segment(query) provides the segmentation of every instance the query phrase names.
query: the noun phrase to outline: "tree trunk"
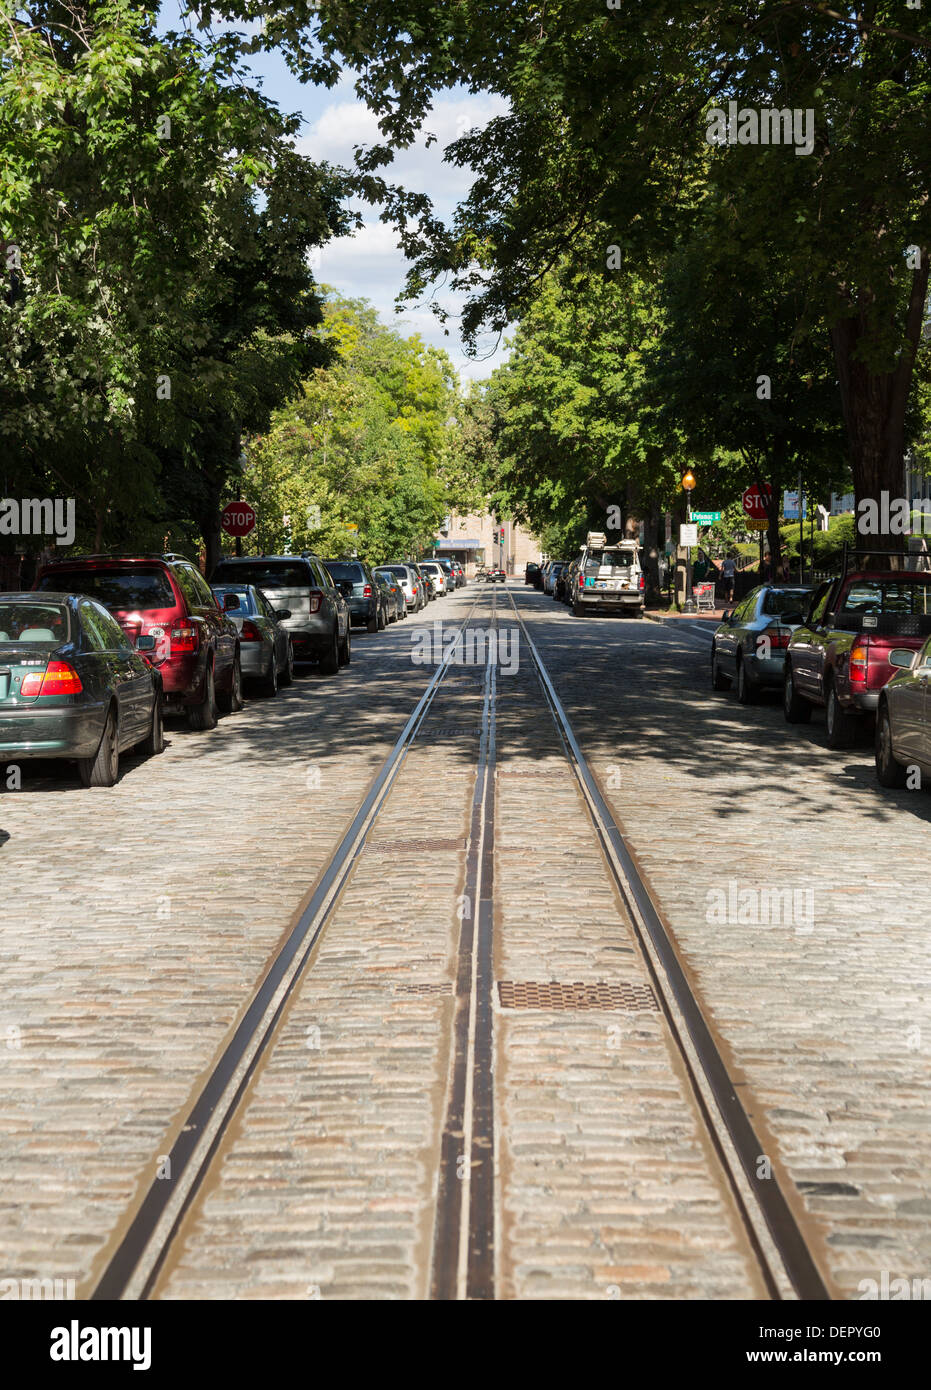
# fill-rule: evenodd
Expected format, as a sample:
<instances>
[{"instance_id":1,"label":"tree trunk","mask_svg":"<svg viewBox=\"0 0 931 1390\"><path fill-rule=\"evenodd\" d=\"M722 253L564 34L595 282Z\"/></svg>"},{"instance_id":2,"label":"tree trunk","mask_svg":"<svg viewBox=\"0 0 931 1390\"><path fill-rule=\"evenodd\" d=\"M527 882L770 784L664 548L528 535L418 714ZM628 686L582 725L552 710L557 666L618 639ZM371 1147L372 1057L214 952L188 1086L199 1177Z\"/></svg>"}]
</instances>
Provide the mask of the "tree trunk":
<instances>
[{"instance_id":1,"label":"tree trunk","mask_svg":"<svg viewBox=\"0 0 931 1390\"><path fill-rule=\"evenodd\" d=\"M903 483L905 419L917 347L921 332L929 280L929 259L923 250L920 268L913 271L901 349L895 366L887 372L876 372L860 357L872 334L868 313L871 297L865 290L859 297L860 308L832 324L831 335L837 369L843 414L849 442L857 514L859 518L861 501L870 500L881 506L881 493L886 492L890 500L901 496ZM857 537L863 544L879 552L905 549L905 537L884 532Z\"/></svg>"}]
</instances>

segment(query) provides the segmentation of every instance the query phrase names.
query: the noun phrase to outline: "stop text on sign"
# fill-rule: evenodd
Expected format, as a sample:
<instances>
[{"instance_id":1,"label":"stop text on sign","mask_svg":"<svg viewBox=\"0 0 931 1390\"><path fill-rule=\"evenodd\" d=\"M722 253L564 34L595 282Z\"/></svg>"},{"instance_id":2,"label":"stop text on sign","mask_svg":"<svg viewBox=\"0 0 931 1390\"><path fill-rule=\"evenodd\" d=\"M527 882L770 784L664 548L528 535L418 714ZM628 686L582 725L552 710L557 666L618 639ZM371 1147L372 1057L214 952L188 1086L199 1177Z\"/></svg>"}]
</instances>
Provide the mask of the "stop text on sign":
<instances>
[{"instance_id":1,"label":"stop text on sign","mask_svg":"<svg viewBox=\"0 0 931 1390\"><path fill-rule=\"evenodd\" d=\"M756 485L747 489L742 495L742 503L745 514L752 519L759 520L767 520L768 512L768 503L772 496L772 489L769 484L764 484L765 496Z\"/></svg>"},{"instance_id":2,"label":"stop text on sign","mask_svg":"<svg viewBox=\"0 0 931 1390\"><path fill-rule=\"evenodd\" d=\"M256 527L256 512L250 503L239 501L228 504L221 513L221 528L230 536L239 537L247 535Z\"/></svg>"}]
</instances>

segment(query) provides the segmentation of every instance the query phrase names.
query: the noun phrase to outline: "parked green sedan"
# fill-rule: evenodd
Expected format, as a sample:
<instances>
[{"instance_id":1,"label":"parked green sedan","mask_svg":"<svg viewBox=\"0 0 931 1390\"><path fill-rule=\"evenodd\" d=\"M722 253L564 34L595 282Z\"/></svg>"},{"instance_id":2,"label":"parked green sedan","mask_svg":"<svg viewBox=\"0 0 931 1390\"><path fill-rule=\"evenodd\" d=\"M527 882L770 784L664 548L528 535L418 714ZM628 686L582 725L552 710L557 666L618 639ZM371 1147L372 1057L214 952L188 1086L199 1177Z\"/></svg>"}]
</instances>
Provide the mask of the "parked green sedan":
<instances>
[{"instance_id":1,"label":"parked green sedan","mask_svg":"<svg viewBox=\"0 0 931 1390\"><path fill-rule=\"evenodd\" d=\"M155 637L142 636L135 649L117 622L102 605L81 595L44 593L0 593L0 764L39 758L75 760L85 786L112 786L118 778L120 753L138 744L145 754L159 754L164 748L161 679L146 652L155 652Z\"/></svg>"}]
</instances>

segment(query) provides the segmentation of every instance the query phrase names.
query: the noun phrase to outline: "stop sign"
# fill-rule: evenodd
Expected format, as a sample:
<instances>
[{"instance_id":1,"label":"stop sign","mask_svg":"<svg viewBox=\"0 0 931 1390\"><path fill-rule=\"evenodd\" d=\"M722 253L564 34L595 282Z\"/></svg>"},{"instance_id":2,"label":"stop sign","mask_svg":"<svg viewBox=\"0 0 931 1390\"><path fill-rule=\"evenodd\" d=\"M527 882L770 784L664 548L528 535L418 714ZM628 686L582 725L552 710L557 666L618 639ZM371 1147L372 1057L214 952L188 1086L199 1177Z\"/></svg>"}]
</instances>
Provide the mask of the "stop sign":
<instances>
[{"instance_id":1,"label":"stop sign","mask_svg":"<svg viewBox=\"0 0 931 1390\"><path fill-rule=\"evenodd\" d=\"M254 528L256 524L256 512L249 502L241 501L226 504L221 514L221 528L229 535L235 537L242 537L248 535Z\"/></svg>"},{"instance_id":2,"label":"stop sign","mask_svg":"<svg viewBox=\"0 0 931 1390\"><path fill-rule=\"evenodd\" d=\"M768 502L772 495L772 487L768 484L764 484L765 492L765 498L756 485L749 488L742 494L742 504L746 515L753 520L766 520L768 516Z\"/></svg>"}]
</instances>

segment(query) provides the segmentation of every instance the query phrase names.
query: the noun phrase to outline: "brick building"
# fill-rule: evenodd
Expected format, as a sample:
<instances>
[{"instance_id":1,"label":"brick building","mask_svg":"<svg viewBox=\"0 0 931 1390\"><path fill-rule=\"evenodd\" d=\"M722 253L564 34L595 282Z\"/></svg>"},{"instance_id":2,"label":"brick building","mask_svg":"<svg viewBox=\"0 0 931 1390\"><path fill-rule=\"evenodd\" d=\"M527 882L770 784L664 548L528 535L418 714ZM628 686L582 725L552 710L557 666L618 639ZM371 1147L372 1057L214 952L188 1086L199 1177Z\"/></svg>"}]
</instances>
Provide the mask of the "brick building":
<instances>
[{"instance_id":1,"label":"brick building","mask_svg":"<svg viewBox=\"0 0 931 1390\"><path fill-rule=\"evenodd\" d=\"M506 520L497 521L489 514L460 516L452 513L436 536L437 554L457 559L464 565L467 575L472 576L480 565L504 568L508 574L522 574L527 561L540 559L540 545L532 534L514 522ZM504 542L499 541L502 528L504 532Z\"/></svg>"}]
</instances>

